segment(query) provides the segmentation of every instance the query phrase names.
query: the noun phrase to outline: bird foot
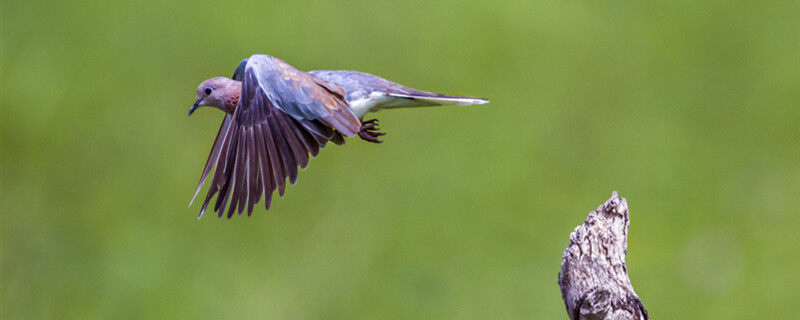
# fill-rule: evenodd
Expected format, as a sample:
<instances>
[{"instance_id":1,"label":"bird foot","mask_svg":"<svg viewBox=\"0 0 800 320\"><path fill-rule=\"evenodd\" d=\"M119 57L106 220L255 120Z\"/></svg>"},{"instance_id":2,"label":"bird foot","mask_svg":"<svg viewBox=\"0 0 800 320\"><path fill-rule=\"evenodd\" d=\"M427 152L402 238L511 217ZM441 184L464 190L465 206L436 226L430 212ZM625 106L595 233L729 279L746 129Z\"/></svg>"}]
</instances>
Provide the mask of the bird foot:
<instances>
[{"instance_id":1,"label":"bird foot","mask_svg":"<svg viewBox=\"0 0 800 320\"><path fill-rule=\"evenodd\" d=\"M358 136L362 139L369 142L378 143L382 143L382 141L377 139L380 135L381 136L386 134L382 132L379 132L378 121L377 119L370 119L372 120L362 121L362 125L359 132L358 131Z\"/></svg>"}]
</instances>

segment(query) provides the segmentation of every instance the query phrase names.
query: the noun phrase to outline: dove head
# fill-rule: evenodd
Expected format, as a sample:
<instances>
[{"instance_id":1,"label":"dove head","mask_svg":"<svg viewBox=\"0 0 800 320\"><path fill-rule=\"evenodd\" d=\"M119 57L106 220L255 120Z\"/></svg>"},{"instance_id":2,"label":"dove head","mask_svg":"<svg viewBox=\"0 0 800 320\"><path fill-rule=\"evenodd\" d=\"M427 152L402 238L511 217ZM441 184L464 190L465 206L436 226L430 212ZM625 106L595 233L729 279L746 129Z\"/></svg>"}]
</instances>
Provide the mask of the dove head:
<instances>
[{"instance_id":1,"label":"dove head","mask_svg":"<svg viewBox=\"0 0 800 320\"><path fill-rule=\"evenodd\" d=\"M200 84L197 89L197 99L189 111L190 116L197 108L204 106L209 106L217 108L232 115L238 103L241 91L241 82L225 77L216 77L207 80Z\"/></svg>"}]
</instances>

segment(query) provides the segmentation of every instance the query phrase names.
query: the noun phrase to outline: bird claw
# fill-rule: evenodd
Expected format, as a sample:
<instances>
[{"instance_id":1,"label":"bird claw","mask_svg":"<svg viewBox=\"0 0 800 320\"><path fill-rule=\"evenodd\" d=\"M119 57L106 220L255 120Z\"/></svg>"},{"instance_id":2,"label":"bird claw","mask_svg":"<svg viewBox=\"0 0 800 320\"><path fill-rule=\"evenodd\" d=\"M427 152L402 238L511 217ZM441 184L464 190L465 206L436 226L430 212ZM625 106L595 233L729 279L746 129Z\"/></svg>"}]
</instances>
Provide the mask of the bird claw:
<instances>
[{"instance_id":1,"label":"bird claw","mask_svg":"<svg viewBox=\"0 0 800 320\"><path fill-rule=\"evenodd\" d=\"M372 120L362 121L362 125L359 132L358 131L358 136L362 139L369 142L378 143L382 143L383 141L377 139L377 137L385 135L383 132L379 132L380 128L378 126L378 119L370 119Z\"/></svg>"}]
</instances>

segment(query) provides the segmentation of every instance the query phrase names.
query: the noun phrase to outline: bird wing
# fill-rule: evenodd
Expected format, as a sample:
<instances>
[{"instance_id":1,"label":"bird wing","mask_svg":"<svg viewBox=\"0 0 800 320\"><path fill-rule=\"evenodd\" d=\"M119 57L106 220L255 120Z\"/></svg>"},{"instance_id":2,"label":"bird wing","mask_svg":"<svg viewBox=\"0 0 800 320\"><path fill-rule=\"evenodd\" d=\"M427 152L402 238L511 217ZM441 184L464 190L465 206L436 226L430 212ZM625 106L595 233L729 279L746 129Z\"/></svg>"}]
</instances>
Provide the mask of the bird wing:
<instances>
[{"instance_id":1,"label":"bird wing","mask_svg":"<svg viewBox=\"0 0 800 320\"><path fill-rule=\"evenodd\" d=\"M264 55L254 55L247 61L243 71L234 77L241 77L242 89L239 103L233 115L226 115L213 146L195 194L199 192L211 169L216 164L212 181L200 212L201 218L213 196L218 193L214 207L221 218L229 199L228 219L238 207L238 214L242 214L245 205L250 216L255 204L265 195L265 209L270 207L272 193L277 189L280 196L284 194L287 177L293 185L297 178L297 167L305 168L309 161L309 155L316 156L329 140L339 145L344 142L342 135L353 136L359 131L360 121L354 116L345 103L339 88L295 69L279 59Z\"/></svg>"},{"instance_id":2,"label":"bird wing","mask_svg":"<svg viewBox=\"0 0 800 320\"><path fill-rule=\"evenodd\" d=\"M255 82L278 109L296 118L320 120L334 128L346 136L354 136L360 131L360 122L350 110L342 97L344 92L341 88L294 68L280 59L262 54L258 54L250 57L245 68L243 77L247 78L249 70L253 79L243 79L247 81ZM248 106L243 105L246 113L251 110Z\"/></svg>"}]
</instances>

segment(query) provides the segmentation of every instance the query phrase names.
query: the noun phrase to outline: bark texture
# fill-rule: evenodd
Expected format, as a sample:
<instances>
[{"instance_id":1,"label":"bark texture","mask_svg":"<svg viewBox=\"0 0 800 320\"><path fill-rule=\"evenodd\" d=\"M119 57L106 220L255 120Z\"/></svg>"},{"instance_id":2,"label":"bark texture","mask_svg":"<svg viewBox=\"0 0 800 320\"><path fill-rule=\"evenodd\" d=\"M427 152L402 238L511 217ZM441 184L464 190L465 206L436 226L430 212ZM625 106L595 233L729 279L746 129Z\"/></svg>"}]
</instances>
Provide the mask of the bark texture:
<instances>
[{"instance_id":1,"label":"bark texture","mask_svg":"<svg viewBox=\"0 0 800 320\"><path fill-rule=\"evenodd\" d=\"M577 227L570 235L570 242L564 253L558 281L570 320L592 319L625 320L645 320L650 319L640 299L635 293L628 276L625 262L629 216L626 200L613 192L610 199L589 214L585 222Z\"/></svg>"}]
</instances>

